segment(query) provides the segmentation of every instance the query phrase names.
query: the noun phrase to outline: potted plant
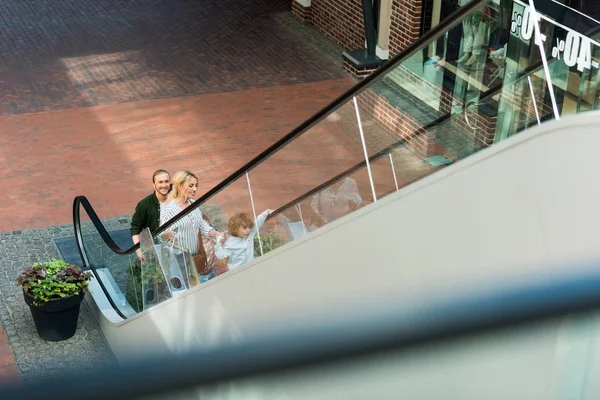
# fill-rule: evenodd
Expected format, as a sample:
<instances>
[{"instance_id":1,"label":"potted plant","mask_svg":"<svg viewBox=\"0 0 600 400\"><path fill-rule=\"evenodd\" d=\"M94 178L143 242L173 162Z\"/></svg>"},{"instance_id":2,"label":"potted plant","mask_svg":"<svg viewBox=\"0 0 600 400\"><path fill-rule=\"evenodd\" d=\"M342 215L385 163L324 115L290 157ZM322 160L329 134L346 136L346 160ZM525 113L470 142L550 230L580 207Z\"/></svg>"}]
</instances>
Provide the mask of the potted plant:
<instances>
[{"instance_id":1,"label":"potted plant","mask_svg":"<svg viewBox=\"0 0 600 400\"><path fill-rule=\"evenodd\" d=\"M88 288L88 282L91 278L91 273L83 271L79 266L52 258L49 262L38 262L24 268L23 272L17 277L17 284L22 287L25 301L29 307L38 333L42 339L50 341L58 341L68 339L74 335L76 331L80 305Z\"/></svg>"}]
</instances>

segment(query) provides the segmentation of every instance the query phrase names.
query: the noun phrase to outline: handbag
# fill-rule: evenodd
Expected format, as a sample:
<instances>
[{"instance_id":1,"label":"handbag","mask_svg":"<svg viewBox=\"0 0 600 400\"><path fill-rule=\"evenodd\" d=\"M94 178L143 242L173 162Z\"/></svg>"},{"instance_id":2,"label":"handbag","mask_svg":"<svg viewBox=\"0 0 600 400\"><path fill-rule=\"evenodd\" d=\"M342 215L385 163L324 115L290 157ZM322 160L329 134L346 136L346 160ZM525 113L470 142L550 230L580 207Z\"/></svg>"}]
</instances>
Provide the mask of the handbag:
<instances>
[{"instance_id":1,"label":"handbag","mask_svg":"<svg viewBox=\"0 0 600 400\"><path fill-rule=\"evenodd\" d=\"M214 244L209 250L209 252L206 251L206 247L210 247L212 240L203 236L199 230L198 235L198 248L196 254L193 255L193 260L197 271L199 275L208 275L214 267ZM212 260L208 253L212 252Z\"/></svg>"},{"instance_id":2,"label":"handbag","mask_svg":"<svg viewBox=\"0 0 600 400\"><path fill-rule=\"evenodd\" d=\"M217 275L218 276L225 273L229 271L228 266L228 261L229 257L223 258L225 259L220 259L216 258L216 253L215 255L215 271ZM226 232L223 237L222 242L223 243L228 239L229 235L230 234Z\"/></svg>"}]
</instances>

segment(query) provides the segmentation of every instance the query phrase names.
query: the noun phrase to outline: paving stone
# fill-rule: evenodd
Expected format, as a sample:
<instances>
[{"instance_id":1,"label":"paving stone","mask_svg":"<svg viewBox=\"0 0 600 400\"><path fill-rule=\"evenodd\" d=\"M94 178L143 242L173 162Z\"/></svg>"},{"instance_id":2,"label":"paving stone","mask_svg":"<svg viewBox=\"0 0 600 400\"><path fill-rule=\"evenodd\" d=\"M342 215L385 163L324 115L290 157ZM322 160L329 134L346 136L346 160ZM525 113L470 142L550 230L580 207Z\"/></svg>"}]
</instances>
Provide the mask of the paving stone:
<instances>
[{"instance_id":1,"label":"paving stone","mask_svg":"<svg viewBox=\"0 0 600 400\"><path fill-rule=\"evenodd\" d=\"M151 192L150 175L159 167L173 172L184 168L198 173L202 190L208 190L349 88L354 82L349 78L335 80L189 97L91 107L42 113L0 117L0 159L5 167L3 183L11 188L7 201L0 211L1 231L58 225L60 229L72 220L72 199L78 195L86 195L102 219L132 213L137 202ZM4 246L11 247L20 234L16 232L4 239ZM17 199L27 198L30 204L25 209ZM72 236L72 227L68 225L67 229Z\"/></svg>"},{"instance_id":2,"label":"paving stone","mask_svg":"<svg viewBox=\"0 0 600 400\"><path fill-rule=\"evenodd\" d=\"M336 64L328 63L320 52L276 19L282 13L290 14L290 0L208 0L204 1L138 0L60 0L49 2L34 0L3 0L0 5L3 23L0 27L0 114L19 114L144 100L185 96L318 81L343 77L338 51Z\"/></svg>"}]
</instances>

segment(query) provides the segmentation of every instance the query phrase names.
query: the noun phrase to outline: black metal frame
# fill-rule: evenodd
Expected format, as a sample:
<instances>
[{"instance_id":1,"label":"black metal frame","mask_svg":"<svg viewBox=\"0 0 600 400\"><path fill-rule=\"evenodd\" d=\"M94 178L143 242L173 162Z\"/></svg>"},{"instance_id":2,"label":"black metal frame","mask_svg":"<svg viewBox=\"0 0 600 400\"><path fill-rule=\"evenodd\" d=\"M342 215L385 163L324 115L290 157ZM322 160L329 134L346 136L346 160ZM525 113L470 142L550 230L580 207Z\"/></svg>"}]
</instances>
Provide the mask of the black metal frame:
<instances>
[{"instance_id":1,"label":"black metal frame","mask_svg":"<svg viewBox=\"0 0 600 400\"><path fill-rule=\"evenodd\" d=\"M58 376L52 379L0 388L0 398L13 400L80 399L139 399L147 396L174 395L181 391L210 387L222 383L251 378L269 378L278 373L301 372L309 368L333 366L353 362L359 363L366 357L393 353L400 356L402 352L425 346L443 344L450 340L506 329L521 328L536 323L600 310L600 267L595 263L582 266L569 266L562 275L554 274L542 278L538 272L527 276L519 275L519 280L500 282L493 280L486 286L477 285L477 289L456 288L448 294L424 293L422 297L393 301L389 298L384 307L368 307L343 314L334 311L327 320L309 321L300 329L289 329L256 339L206 350L191 351L183 355L152 356L117 368L99 368L95 370Z\"/></svg>"}]
</instances>

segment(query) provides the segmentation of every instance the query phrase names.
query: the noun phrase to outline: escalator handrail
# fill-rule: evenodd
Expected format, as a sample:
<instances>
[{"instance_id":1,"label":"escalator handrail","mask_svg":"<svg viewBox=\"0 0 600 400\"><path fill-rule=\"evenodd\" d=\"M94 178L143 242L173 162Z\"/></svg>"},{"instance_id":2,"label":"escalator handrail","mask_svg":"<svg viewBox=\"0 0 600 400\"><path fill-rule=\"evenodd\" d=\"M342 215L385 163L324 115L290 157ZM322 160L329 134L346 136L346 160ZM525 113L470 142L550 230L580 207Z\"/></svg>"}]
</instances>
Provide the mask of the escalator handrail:
<instances>
[{"instance_id":1,"label":"escalator handrail","mask_svg":"<svg viewBox=\"0 0 600 400\"><path fill-rule=\"evenodd\" d=\"M128 319L120 310L110 295L102 279L101 280L93 262L90 262L86 251L84 251L84 247L80 217L80 206L82 206L90 218L95 227L105 243L110 249L118 253L119 248L108 233L88 200L84 196L79 196L75 198L73 205L74 234L77 247L85 266L89 267L104 293L109 303L121 318Z\"/></svg>"},{"instance_id":2,"label":"escalator handrail","mask_svg":"<svg viewBox=\"0 0 600 400\"><path fill-rule=\"evenodd\" d=\"M153 237L168 229L174 223L193 211L222 190L260 164L289 143L294 140L320 121L346 103L353 97L365 90L372 82L388 72L420 50L426 45L457 25L472 12L488 2L488 0L474 0L468 4L460 7L446 19L410 45L393 59L359 82L328 105L270 146L234 172L228 177L201 196L198 200L152 232ZM122 249L115 244L94 211L95 218L88 212L92 222L107 245L113 252L123 255L130 254L138 249L140 245L138 243L127 249ZM74 208L83 205L87 212L86 204L93 211L90 204L85 196L76 196L74 200ZM74 213L74 225L77 236L77 227L80 223L79 213Z\"/></svg>"}]
</instances>

